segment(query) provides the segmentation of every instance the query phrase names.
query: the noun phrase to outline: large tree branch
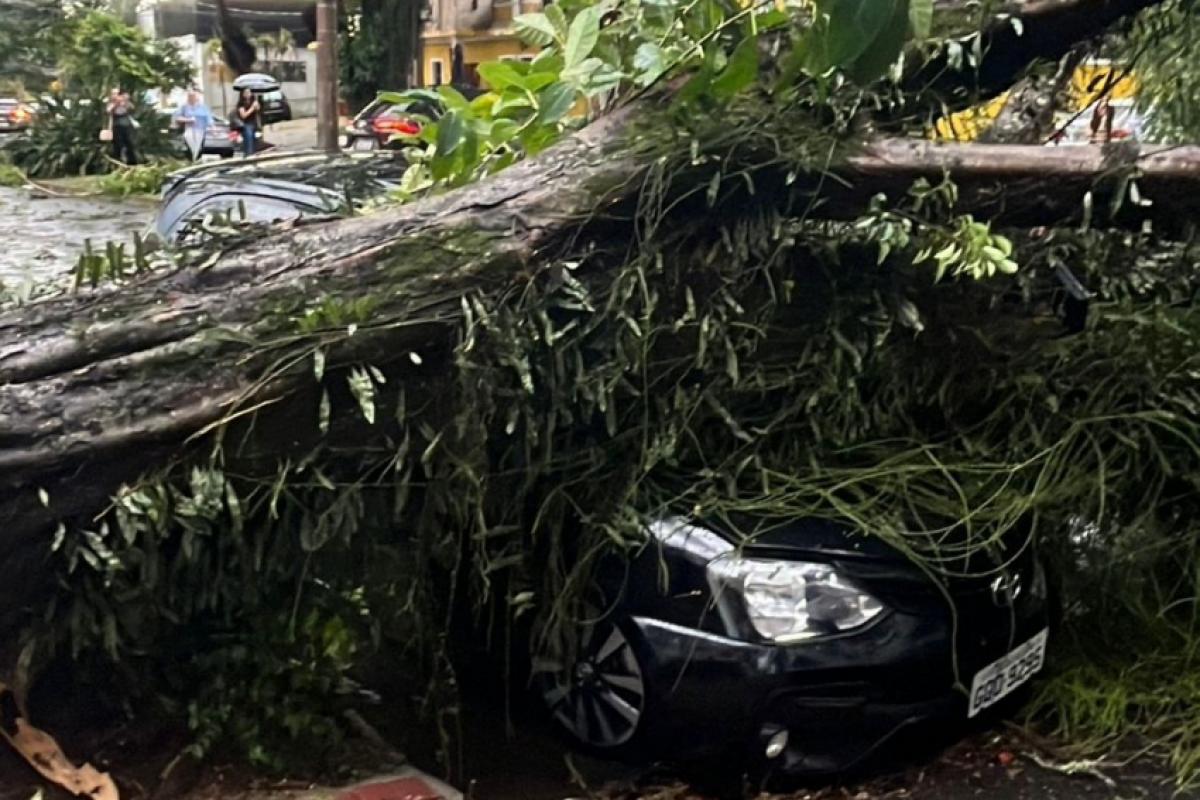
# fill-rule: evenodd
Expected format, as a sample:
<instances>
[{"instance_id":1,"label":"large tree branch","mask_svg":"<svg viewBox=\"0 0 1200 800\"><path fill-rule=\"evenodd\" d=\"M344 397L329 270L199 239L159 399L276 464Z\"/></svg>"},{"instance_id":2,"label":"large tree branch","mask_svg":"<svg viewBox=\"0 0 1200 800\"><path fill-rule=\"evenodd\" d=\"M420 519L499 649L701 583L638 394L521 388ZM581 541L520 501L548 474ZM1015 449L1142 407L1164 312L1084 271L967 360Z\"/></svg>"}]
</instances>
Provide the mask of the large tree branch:
<instances>
[{"instance_id":1,"label":"large tree branch","mask_svg":"<svg viewBox=\"0 0 1200 800\"><path fill-rule=\"evenodd\" d=\"M1073 221L1083 213L1085 195L1091 191L1095 209L1110 207L1115 192L1127 191L1127 179L1136 179L1140 194L1152 202L1148 205L1123 202L1115 219L1103 219L1098 212L1094 224L1136 227L1147 219L1171 233L1200 213L1200 146L1147 148L1140 152L1135 147L1055 146L983 144L945 144L909 139L882 139L869 143L862 152L847 159L846 183L830 188L826 213L854 217L876 191L898 197L919 177L936 182L946 175L959 186L960 209L1000 224L1034 226Z\"/></svg>"},{"instance_id":2,"label":"large tree branch","mask_svg":"<svg viewBox=\"0 0 1200 800\"><path fill-rule=\"evenodd\" d=\"M1105 33L1118 23L1148 8L1162 4L1163 0L1034 0L1009 6L1006 12L986 27L981 33L979 62L973 67L965 58L960 66L954 65L949 47L942 47L928 60L916 66L904 79L903 88L925 98L930 113L940 113L944 104L951 108L959 108L996 95L1008 89L1033 62L1047 60L1058 61L1077 45Z\"/></svg>"},{"instance_id":3,"label":"large tree branch","mask_svg":"<svg viewBox=\"0 0 1200 800\"><path fill-rule=\"evenodd\" d=\"M650 169L689 144L672 140L655 101L647 100L626 107L539 156L464 190L374 215L278 233L224 257L205 269L150 276L131 285L47 301L0 315L0 575L0 617L22 606L43 581L47 544L59 519L87 525L118 488L184 452L191 438L236 412L259 407L259 428L275 426L277 433L257 456L268 463L318 441L311 363L297 356L298 348L324 346L332 366L372 362L400 382L414 379L408 352L445 353L458 326L462 295L475 291L501 291L552 265L564 247L586 253L588 243L605 240L634 247L639 232L632 218ZM1004 216L1014 208L992 190L1016 177L1026 184L1025 200L1042 188L1066 209L1075 207L1090 182L1120 165L1097 152L936 148L926 144L878 142L836 168L848 185L840 189L817 172L788 187L778 153L764 159L753 143L743 147L744 163L727 163L728 175L743 171L773 189L781 208L794 206L795 195L819 193L830 202L813 206L820 213L850 216L874 192L902 190L916 177L938 177L945 171L965 184L966 208ZM307 304L325 297L344 302L370 297L376 308L353 336L334 330L304 335L296 325ZM1100 19L1118 17L1151 0L1077 0L1027 12L1055 23L1083 14L1091 31ZM1147 194L1195 185L1194 153L1145 158ZM713 171L702 163L675 175L662 206L682 209L703 195ZM672 216L682 232L706 227L702 202L700 219ZM804 112L763 106L764 119ZM723 207L735 215L744 196L734 192Z\"/></svg>"}]
</instances>

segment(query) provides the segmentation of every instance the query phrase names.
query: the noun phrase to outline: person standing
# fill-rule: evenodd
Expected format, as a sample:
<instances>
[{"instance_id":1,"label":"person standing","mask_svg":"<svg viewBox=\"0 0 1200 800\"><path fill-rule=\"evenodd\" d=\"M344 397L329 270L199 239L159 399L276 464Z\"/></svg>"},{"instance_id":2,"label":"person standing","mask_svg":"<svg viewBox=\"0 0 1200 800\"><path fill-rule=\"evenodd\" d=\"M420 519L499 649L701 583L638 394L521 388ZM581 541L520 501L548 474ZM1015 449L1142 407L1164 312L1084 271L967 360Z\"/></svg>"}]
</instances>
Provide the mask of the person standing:
<instances>
[{"instance_id":1,"label":"person standing","mask_svg":"<svg viewBox=\"0 0 1200 800\"><path fill-rule=\"evenodd\" d=\"M174 117L174 121L183 127L184 140L193 161L198 160L201 154L206 132L212 120L211 113L197 91L191 89L187 94L185 103L178 108Z\"/></svg>"},{"instance_id":2,"label":"person standing","mask_svg":"<svg viewBox=\"0 0 1200 800\"><path fill-rule=\"evenodd\" d=\"M261 129L261 103L255 94L248 88L242 88L235 111L240 123L244 157L248 157L254 154L256 146L256 132Z\"/></svg>"},{"instance_id":3,"label":"person standing","mask_svg":"<svg viewBox=\"0 0 1200 800\"><path fill-rule=\"evenodd\" d=\"M133 117L133 106L130 96L119 88L115 88L111 90L106 107L110 120L112 157L130 166L138 163L135 137L136 123Z\"/></svg>"}]
</instances>

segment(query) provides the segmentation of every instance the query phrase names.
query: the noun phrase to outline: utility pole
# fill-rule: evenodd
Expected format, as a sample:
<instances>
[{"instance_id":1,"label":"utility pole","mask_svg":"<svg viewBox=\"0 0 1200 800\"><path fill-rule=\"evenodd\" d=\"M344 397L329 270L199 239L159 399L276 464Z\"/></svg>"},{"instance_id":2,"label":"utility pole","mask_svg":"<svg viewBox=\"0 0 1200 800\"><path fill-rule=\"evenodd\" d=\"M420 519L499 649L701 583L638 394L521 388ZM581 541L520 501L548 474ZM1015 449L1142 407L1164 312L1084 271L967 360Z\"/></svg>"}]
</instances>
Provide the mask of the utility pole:
<instances>
[{"instance_id":1,"label":"utility pole","mask_svg":"<svg viewBox=\"0 0 1200 800\"><path fill-rule=\"evenodd\" d=\"M318 149L332 153L339 152L338 135L338 107L336 33L337 25L335 0L317 0L316 14L317 28L317 138Z\"/></svg>"}]
</instances>

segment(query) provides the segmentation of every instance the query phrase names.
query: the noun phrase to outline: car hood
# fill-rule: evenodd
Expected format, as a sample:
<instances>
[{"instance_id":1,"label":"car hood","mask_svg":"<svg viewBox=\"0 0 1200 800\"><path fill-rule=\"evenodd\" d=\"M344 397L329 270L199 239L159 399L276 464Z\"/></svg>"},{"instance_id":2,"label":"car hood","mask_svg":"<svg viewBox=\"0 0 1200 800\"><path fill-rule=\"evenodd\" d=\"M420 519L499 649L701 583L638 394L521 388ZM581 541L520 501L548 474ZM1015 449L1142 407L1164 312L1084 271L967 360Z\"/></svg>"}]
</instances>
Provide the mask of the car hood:
<instances>
[{"instance_id":1,"label":"car hood","mask_svg":"<svg viewBox=\"0 0 1200 800\"><path fill-rule=\"evenodd\" d=\"M702 523L750 556L796 560L808 559L835 563L849 575L899 583L928 583L934 573L879 536L854 530L850 525L820 518L775 519L737 515L721 520L706 520ZM997 570L1009 563L1022 572L1030 567L1033 553L1019 527L996 548L974 548L969 556L941 561L942 582L956 592L976 591L990 583ZM952 531L942 545L948 547L953 545L955 536Z\"/></svg>"}]
</instances>

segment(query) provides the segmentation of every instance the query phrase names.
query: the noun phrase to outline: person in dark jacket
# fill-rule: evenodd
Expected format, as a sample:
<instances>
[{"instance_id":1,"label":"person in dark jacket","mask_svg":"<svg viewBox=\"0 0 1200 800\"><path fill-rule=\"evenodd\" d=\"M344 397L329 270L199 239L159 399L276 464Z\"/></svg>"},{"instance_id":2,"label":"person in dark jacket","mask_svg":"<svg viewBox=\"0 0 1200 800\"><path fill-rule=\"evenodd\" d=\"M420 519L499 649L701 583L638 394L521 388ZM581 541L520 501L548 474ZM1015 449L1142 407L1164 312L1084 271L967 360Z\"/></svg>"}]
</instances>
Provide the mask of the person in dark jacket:
<instances>
[{"instance_id":1,"label":"person in dark jacket","mask_svg":"<svg viewBox=\"0 0 1200 800\"><path fill-rule=\"evenodd\" d=\"M133 105L129 94L115 87L111 92L106 108L107 112L110 116L112 157L129 165L138 164L136 149L135 133L137 125L133 116Z\"/></svg>"},{"instance_id":2,"label":"person in dark jacket","mask_svg":"<svg viewBox=\"0 0 1200 800\"><path fill-rule=\"evenodd\" d=\"M261 115L261 104L257 96L248 88L243 88L240 93L235 113L241 129L244 156L248 157L254 154L256 143L256 132L262 128Z\"/></svg>"}]
</instances>

